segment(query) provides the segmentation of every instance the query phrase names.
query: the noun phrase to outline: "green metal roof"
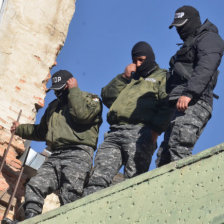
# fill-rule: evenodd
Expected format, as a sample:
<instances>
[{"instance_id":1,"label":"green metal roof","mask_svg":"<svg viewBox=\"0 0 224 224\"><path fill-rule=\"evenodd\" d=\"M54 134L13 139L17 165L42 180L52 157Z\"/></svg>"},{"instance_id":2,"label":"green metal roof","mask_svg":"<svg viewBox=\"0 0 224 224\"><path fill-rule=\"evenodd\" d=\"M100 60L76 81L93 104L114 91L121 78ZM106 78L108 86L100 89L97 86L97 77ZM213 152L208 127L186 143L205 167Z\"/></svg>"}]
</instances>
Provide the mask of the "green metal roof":
<instances>
[{"instance_id":1,"label":"green metal roof","mask_svg":"<svg viewBox=\"0 0 224 224\"><path fill-rule=\"evenodd\" d=\"M77 201L66 205L44 214L22 222L24 224L32 224L36 223L47 224L54 224L58 223L69 224L116 224L132 224L136 223L147 224L183 224L219 224L224 223L224 150L224 143L206 150L196 155L169 164L133 178L124 181L116 185L95 193Z\"/></svg>"}]
</instances>

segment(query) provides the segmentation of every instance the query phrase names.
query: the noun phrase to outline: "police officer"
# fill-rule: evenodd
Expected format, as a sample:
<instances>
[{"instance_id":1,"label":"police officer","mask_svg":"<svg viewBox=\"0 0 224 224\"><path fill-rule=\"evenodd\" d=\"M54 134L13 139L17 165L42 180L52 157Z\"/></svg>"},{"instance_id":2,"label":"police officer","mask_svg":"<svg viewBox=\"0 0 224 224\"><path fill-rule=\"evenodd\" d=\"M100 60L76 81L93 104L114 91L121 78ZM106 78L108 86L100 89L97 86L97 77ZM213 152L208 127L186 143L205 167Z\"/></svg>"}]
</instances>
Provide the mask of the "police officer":
<instances>
[{"instance_id":1,"label":"police officer","mask_svg":"<svg viewBox=\"0 0 224 224\"><path fill-rule=\"evenodd\" d=\"M158 151L158 157L156 162L158 167L166 164L172 161L178 160L191 155L195 144L211 116L213 101L213 89L215 88L218 74L217 70L223 54L224 47L224 43L220 36L219 36L217 27L208 20L201 24L200 16L198 10L190 6L183 6L176 10L174 20L169 28L176 27L177 32L184 43L176 53L170 60L170 77L167 86L167 90L169 93L170 104L176 109L174 115L167 131L165 132L164 139Z\"/></svg>"},{"instance_id":2,"label":"police officer","mask_svg":"<svg viewBox=\"0 0 224 224\"><path fill-rule=\"evenodd\" d=\"M118 75L106 86L102 90L101 94L103 102L109 109L107 116L107 120L110 125L110 130L104 135L104 141L98 149L94 162L94 171L89 181L87 186L84 190L84 196L107 187L111 184L113 178L118 172L123 164L124 166L124 174L126 178L130 178L148 171L152 156L156 148L157 137L166 129L169 122L170 115L170 111L166 102L167 96L165 89L166 83L166 70L160 69L156 62L154 53L150 45L145 42L139 42L132 48L132 58L133 62L126 67L124 73Z\"/></svg>"},{"instance_id":3,"label":"police officer","mask_svg":"<svg viewBox=\"0 0 224 224\"><path fill-rule=\"evenodd\" d=\"M83 191L83 187L92 168L92 164L93 154L97 144L99 127L102 122L101 114L102 112L102 105L98 96L82 91L78 88L77 80L73 77L71 73L65 70L61 70L52 75L52 86L50 89L54 90L57 99L51 102L45 112L39 124L18 124L18 122L14 122L11 131L15 130L15 134L25 139L40 141L45 141L52 152L51 156L47 160L38 171L36 176L31 179L26 186L25 201L25 217L29 218L41 213L45 197L49 194L59 189L60 193L59 197L61 205L74 201L82 195Z\"/></svg>"}]
</instances>

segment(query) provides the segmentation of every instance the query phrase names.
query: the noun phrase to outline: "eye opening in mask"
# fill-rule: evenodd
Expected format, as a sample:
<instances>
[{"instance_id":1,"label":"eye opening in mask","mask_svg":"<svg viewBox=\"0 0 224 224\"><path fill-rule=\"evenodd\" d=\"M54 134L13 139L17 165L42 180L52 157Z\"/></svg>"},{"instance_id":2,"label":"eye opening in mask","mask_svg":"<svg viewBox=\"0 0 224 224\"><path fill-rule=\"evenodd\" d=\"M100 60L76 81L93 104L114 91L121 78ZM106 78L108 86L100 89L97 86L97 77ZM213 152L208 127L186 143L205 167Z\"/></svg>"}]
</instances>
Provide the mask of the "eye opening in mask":
<instances>
[{"instance_id":1,"label":"eye opening in mask","mask_svg":"<svg viewBox=\"0 0 224 224\"><path fill-rule=\"evenodd\" d=\"M59 97L57 98L61 97L66 89L66 86L64 86L64 87L58 90L54 90L54 92L56 96L57 97Z\"/></svg>"},{"instance_id":2,"label":"eye opening in mask","mask_svg":"<svg viewBox=\"0 0 224 224\"><path fill-rule=\"evenodd\" d=\"M134 58L132 60L134 64L140 64L138 63L142 64L146 59L146 56L140 56L136 57L132 57Z\"/></svg>"}]
</instances>

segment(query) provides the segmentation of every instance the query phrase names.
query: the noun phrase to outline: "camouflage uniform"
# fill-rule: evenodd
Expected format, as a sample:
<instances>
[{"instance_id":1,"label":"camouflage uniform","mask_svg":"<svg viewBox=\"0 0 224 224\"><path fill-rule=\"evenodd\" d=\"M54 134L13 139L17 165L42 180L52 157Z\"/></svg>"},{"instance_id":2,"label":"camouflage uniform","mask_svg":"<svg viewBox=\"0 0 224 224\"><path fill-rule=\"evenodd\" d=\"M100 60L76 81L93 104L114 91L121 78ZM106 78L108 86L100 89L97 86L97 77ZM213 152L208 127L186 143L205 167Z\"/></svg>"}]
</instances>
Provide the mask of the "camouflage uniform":
<instances>
[{"instance_id":1,"label":"camouflage uniform","mask_svg":"<svg viewBox=\"0 0 224 224\"><path fill-rule=\"evenodd\" d=\"M88 146L80 145L72 149L60 150L53 152L51 156L47 160L38 171L37 175L32 178L28 183L26 187L25 199L25 203L26 211L31 211L40 214L43 206L45 197L55 191L60 189L59 196L61 206L76 200L82 195L83 191L83 187L86 181L89 176L92 166L92 160L94 149Z\"/></svg>"},{"instance_id":2,"label":"camouflage uniform","mask_svg":"<svg viewBox=\"0 0 224 224\"><path fill-rule=\"evenodd\" d=\"M117 174L123 164L125 166L124 170L124 174L126 178L130 178L148 171L152 156L156 148L156 144L153 144L151 138L151 128L146 126L134 125L112 125L109 132L105 133L104 141L98 149L95 159L94 172L90 179L88 183L88 187L84 188L84 196L94 192L107 187L112 183L113 177Z\"/></svg>"},{"instance_id":3,"label":"camouflage uniform","mask_svg":"<svg viewBox=\"0 0 224 224\"><path fill-rule=\"evenodd\" d=\"M198 102L194 104L189 106L185 112L180 112L176 110L173 118L164 136L164 141L162 142L157 154L157 158L156 163L157 167L164 165L172 161L178 160L186 157L192 155L192 150L196 142L200 136L203 130L211 116L212 108L208 104L203 101L199 100Z\"/></svg>"},{"instance_id":4,"label":"camouflage uniform","mask_svg":"<svg viewBox=\"0 0 224 224\"><path fill-rule=\"evenodd\" d=\"M170 109L167 103L167 95L165 90L166 82L166 70L161 69L156 65L150 73L145 77L140 77L137 79L126 80L121 74L115 77L107 86L103 88L101 94L103 102L110 109L107 115L107 120L110 125L110 131L105 134L104 142L100 146L96 154L94 166L94 171L87 185L84 190L84 195L92 193L103 188L108 187L111 183L113 178L118 172L122 165L124 165L125 178L130 178L148 171L152 156L156 148L156 144L153 144L152 139L152 130L158 133L163 132L168 126L170 118Z\"/></svg>"},{"instance_id":5,"label":"camouflage uniform","mask_svg":"<svg viewBox=\"0 0 224 224\"><path fill-rule=\"evenodd\" d=\"M167 91L169 94L169 99L171 104L176 105L177 100L181 97L186 97L191 100L187 109L183 112L176 111L169 127L164 136L164 140L161 145L158 152L157 166L161 166L173 161L192 155L192 150L195 144L211 116L213 104L213 91L216 85L218 74L218 70L217 70L222 58L224 47L224 43L221 37L219 36L217 27L209 21L207 19L204 23L194 30L194 35L190 35L185 39L183 44L170 61L170 77L167 82ZM188 20L188 29L190 26Z\"/></svg>"},{"instance_id":6,"label":"camouflage uniform","mask_svg":"<svg viewBox=\"0 0 224 224\"><path fill-rule=\"evenodd\" d=\"M102 112L102 105L100 99L95 95L81 91L78 87L69 89L67 98L64 103L57 100L52 101L49 105L41 119L40 124L21 124L16 129L16 134L25 139L40 141L46 141L46 143L53 153L38 171L37 176L33 177L27 185L25 203L25 213L30 211L39 214L41 213L45 197L49 194L58 189L60 194L60 201L62 205L73 201L80 197L83 191L83 187L91 170L92 164L93 153L96 148L98 137L99 128L102 122L101 114Z\"/></svg>"}]
</instances>

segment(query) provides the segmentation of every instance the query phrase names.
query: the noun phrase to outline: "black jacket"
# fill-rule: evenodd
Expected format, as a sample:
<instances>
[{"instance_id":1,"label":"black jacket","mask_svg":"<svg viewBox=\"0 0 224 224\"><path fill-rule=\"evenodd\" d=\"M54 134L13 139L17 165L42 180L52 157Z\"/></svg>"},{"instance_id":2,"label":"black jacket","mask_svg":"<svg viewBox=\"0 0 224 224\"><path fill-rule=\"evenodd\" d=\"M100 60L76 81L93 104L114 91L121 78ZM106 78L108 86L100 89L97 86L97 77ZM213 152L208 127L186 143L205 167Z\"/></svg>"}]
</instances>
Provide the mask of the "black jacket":
<instances>
[{"instance_id":1,"label":"black jacket","mask_svg":"<svg viewBox=\"0 0 224 224\"><path fill-rule=\"evenodd\" d=\"M169 93L170 100L177 100L181 96L187 96L192 98L192 103L200 99L208 103L211 107L213 103L213 90L216 85L218 73L217 69L220 64L223 53L224 47L224 42L220 36L219 36L217 27L209 21L207 19L201 27L197 29L194 37L190 37L185 41L183 45L170 60L170 67L171 75L167 85L167 89ZM184 71L188 71L185 76ZM180 69L182 66L183 70Z\"/></svg>"}]
</instances>

